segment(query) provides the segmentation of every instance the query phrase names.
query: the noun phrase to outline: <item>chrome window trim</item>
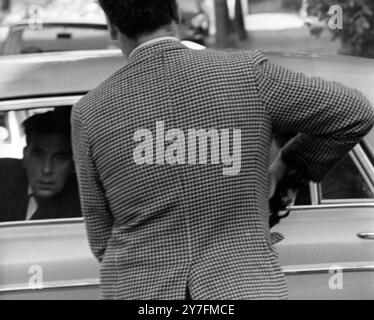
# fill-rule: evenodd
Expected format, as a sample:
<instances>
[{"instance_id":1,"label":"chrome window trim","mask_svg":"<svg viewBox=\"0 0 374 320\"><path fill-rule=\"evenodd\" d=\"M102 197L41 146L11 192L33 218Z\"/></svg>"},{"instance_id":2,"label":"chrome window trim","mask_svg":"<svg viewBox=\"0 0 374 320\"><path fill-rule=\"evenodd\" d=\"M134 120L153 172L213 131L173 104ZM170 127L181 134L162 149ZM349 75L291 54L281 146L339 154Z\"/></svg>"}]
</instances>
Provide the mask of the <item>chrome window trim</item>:
<instances>
[{"instance_id":1,"label":"chrome window trim","mask_svg":"<svg viewBox=\"0 0 374 320\"><path fill-rule=\"evenodd\" d=\"M321 205L330 204L351 204L368 203L373 203L374 199L373 198L369 198L365 199L364 198L350 199L346 198L348 199L337 199L325 200L321 200Z\"/></svg>"},{"instance_id":2,"label":"chrome window trim","mask_svg":"<svg viewBox=\"0 0 374 320\"><path fill-rule=\"evenodd\" d=\"M369 187L372 194L373 196L374 194L374 190L373 183L369 177L366 169L363 163L364 159L359 157L359 153L353 152L349 154L350 155L353 161L363 178L365 182L368 186ZM358 146L355 149L357 150L362 147ZM374 197L374 196L371 198L362 198L365 199L373 199Z\"/></svg>"},{"instance_id":3,"label":"chrome window trim","mask_svg":"<svg viewBox=\"0 0 374 320\"><path fill-rule=\"evenodd\" d=\"M100 285L100 283L99 279L91 279L93 280L79 281L78 281L74 283L64 283L63 281L55 282L56 283L51 282L44 285L44 283L42 287L43 288L32 288L28 286L18 286L20 287L15 286L6 288L1 288L0 286L0 294L5 293L24 291L38 291L47 290L64 289L85 288L96 287Z\"/></svg>"},{"instance_id":4,"label":"chrome window trim","mask_svg":"<svg viewBox=\"0 0 374 320\"><path fill-rule=\"evenodd\" d=\"M79 217L75 218L57 219L32 220L24 221L25 220L20 221L0 222L0 228L12 227L33 226L58 225L56 224L72 224L83 223L84 221L83 217Z\"/></svg>"},{"instance_id":5,"label":"chrome window trim","mask_svg":"<svg viewBox=\"0 0 374 320\"><path fill-rule=\"evenodd\" d=\"M363 149L361 145L358 145L353 151L357 157L364 169L367 175L369 180L371 180L371 184L374 184L374 168L369 158Z\"/></svg>"},{"instance_id":6,"label":"chrome window trim","mask_svg":"<svg viewBox=\"0 0 374 320\"><path fill-rule=\"evenodd\" d=\"M311 205L314 206L319 204L320 203L319 198L319 188L318 184L314 182L310 182L309 185L310 189L311 201Z\"/></svg>"},{"instance_id":7,"label":"chrome window trim","mask_svg":"<svg viewBox=\"0 0 374 320\"><path fill-rule=\"evenodd\" d=\"M41 288L31 288L27 286L0 288L0 294L5 293L25 291L46 290L66 289L83 288L97 287L100 285L100 281L97 279L92 280L84 281L81 282L71 283L70 284L61 282L55 283L48 283ZM323 267L297 268L289 266L286 266L281 269L286 276L301 275L311 275L318 274L329 273L332 267ZM342 272L345 273L368 272L374 272L374 265L364 265L362 266L340 266Z\"/></svg>"},{"instance_id":8,"label":"chrome window trim","mask_svg":"<svg viewBox=\"0 0 374 320\"><path fill-rule=\"evenodd\" d=\"M297 206L293 206L290 208L291 212L296 211L306 210L325 209L332 209L353 208L374 208L374 201L372 198L371 202L353 203L346 203L326 204L309 205Z\"/></svg>"},{"instance_id":9,"label":"chrome window trim","mask_svg":"<svg viewBox=\"0 0 374 320\"><path fill-rule=\"evenodd\" d=\"M11 100L0 101L0 111L15 111L19 110L39 108L50 107L57 107L61 106L72 105L78 102L82 95L68 95L70 96L65 96L34 98L27 98Z\"/></svg>"},{"instance_id":10,"label":"chrome window trim","mask_svg":"<svg viewBox=\"0 0 374 320\"><path fill-rule=\"evenodd\" d=\"M66 224L73 223L75 224L80 223L84 223L84 217L76 217L78 218L56 219L34 220L24 221L4 222L0 222L0 228L10 227L29 226L41 226L61 224ZM341 203L341 202L334 204L333 203L329 204L307 205L303 205L293 206L290 208L292 212L309 210L322 209L331 209L354 208L374 208L374 201L369 202L353 203Z\"/></svg>"},{"instance_id":11,"label":"chrome window trim","mask_svg":"<svg viewBox=\"0 0 374 320\"><path fill-rule=\"evenodd\" d=\"M287 267L282 268L283 271L286 276L297 275L309 275L325 273L329 273L331 269L331 265L330 267L320 267L312 268L314 267L306 268L293 268L289 266L285 266ZM340 270L344 273L365 272L374 272L374 265L364 265L362 266L340 266Z\"/></svg>"}]
</instances>

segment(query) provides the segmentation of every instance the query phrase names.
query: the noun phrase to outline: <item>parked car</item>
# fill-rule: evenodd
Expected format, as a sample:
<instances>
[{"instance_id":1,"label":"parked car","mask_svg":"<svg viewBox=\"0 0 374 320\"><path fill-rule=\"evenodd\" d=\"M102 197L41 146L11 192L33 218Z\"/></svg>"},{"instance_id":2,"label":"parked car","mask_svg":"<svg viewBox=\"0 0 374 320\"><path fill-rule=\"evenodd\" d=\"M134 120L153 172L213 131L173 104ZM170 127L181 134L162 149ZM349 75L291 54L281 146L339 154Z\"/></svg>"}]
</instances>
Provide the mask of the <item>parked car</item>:
<instances>
[{"instance_id":1,"label":"parked car","mask_svg":"<svg viewBox=\"0 0 374 320\"><path fill-rule=\"evenodd\" d=\"M106 22L104 18L98 18L97 20L73 19L61 18L63 19L49 18L34 24L27 20L21 21L11 26L0 28L0 55L8 55L49 52L79 50L94 50L118 48L115 42L111 40L107 28ZM181 10L181 18L180 31L182 39L200 44L204 44L206 38L209 34L209 21L207 13L199 6L197 0L190 1L183 0L183 4Z\"/></svg>"},{"instance_id":2,"label":"parked car","mask_svg":"<svg viewBox=\"0 0 374 320\"><path fill-rule=\"evenodd\" d=\"M54 20L49 21L45 20L41 25L30 26L29 21L22 21L9 27L8 33L3 45L0 55L7 55L33 53L51 52L56 51L87 50L108 49L116 46L111 40L105 23L93 22L86 22L67 20L58 21Z\"/></svg>"},{"instance_id":3,"label":"parked car","mask_svg":"<svg viewBox=\"0 0 374 320\"><path fill-rule=\"evenodd\" d=\"M365 138L329 175L321 184L310 183L308 187L301 191L289 217L272 229L283 234L285 239L276 245L282 267L286 275L291 299L372 299L374 295L374 129ZM95 299L99 297L99 265L89 250L83 218L74 219L10 222L0 223L0 299ZM74 104L89 90L93 88L115 71L125 65L126 61L118 50L104 50L79 52L51 53L35 55L4 57L0 59L0 124L9 134L1 146L13 145L14 149L22 149L22 141L13 135L22 120L33 113L51 109L68 107ZM349 57L327 57L287 54L268 54L271 60L281 65L307 74L341 82L362 91L374 105L374 60ZM13 123L14 129L10 128L10 119L15 119Z\"/></svg>"}]
</instances>

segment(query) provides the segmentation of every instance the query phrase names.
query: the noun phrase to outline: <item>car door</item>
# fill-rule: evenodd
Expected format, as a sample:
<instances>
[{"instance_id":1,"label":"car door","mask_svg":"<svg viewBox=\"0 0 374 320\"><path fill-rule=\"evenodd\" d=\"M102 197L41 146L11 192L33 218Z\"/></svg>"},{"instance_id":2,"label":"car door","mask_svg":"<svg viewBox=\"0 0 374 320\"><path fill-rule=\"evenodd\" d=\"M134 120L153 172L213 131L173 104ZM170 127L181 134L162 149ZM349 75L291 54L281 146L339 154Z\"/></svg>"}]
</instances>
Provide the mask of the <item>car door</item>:
<instances>
[{"instance_id":1,"label":"car door","mask_svg":"<svg viewBox=\"0 0 374 320\"><path fill-rule=\"evenodd\" d=\"M73 219L0 223L0 299L43 299L99 299L98 264L93 257L88 246L83 219Z\"/></svg>"},{"instance_id":2,"label":"car door","mask_svg":"<svg viewBox=\"0 0 374 320\"><path fill-rule=\"evenodd\" d=\"M286 238L276 245L282 267L286 275L291 299L372 299L374 295L374 175L372 155L367 153L369 149L362 143L355 148L320 184L310 183L309 188L303 191L310 194L301 197L304 202L294 206L289 217L272 229L281 232Z\"/></svg>"},{"instance_id":3,"label":"car door","mask_svg":"<svg viewBox=\"0 0 374 320\"><path fill-rule=\"evenodd\" d=\"M374 242L372 234L374 230L374 188L373 149L367 148L363 144L356 147L350 154L325 180L322 184L312 184L303 192L308 194L298 198L304 200L294 207L290 216L272 230L284 233L285 239L277 245L282 266L286 274L291 299L329 299L358 298L362 299L374 297ZM73 219L29 221L0 223L0 299L95 299L99 297L99 266L89 250L84 224L82 218ZM9 147L9 155L5 150L1 157L16 157L21 155L24 141L19 124L30 115L59 107L70 106L79 100L79 96L65 96L31 99L15 100L0 102L0 112L2 116L2 125L7 131L3 142Z\"/></svg>"},{"instance_id":4,"label":"car door","mask_svg":"<svg viewBox=\"0 0 374 320\"><path fill-rule=\"evenodd\" d=\"M99 299L99 265L91 253L87 240L83 218L74 218L72 219L34 220L26 221L9 221L0 223L0 299ZM58 108L62 108L70 106L78 100L80 96L66 96L31 99L14 100L0 102L0 111L3 127L7 131L1 144L2 152L1 157L16 158L21 156L24 141L20 123L32 114Z\"/></svg>"}]
</instances>

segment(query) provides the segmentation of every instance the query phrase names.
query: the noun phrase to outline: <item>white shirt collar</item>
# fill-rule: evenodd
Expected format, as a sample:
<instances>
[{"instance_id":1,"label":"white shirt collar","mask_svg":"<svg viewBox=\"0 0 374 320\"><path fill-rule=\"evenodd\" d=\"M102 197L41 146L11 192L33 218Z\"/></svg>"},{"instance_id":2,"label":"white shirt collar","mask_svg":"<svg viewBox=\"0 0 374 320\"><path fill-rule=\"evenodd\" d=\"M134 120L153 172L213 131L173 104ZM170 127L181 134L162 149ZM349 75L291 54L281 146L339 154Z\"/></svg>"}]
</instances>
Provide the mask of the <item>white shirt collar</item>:
<instances>
[{"instance_id":1,"label":"white shirt collar","mask_svg":"<svg viewBox=\"0 0 374 320\"><path fill-rule=\"evenodd\" d=\"M166 40L171 40L180 42L180 40L178 38L170 36L163 36L165 37L161 37L150 40L143 43L138 46L130 53L129 58L129 59L133 56L135 52L142 48L151 44L152 44Z\"/></svg>"},{"instance_id":2,"label":"white shirt collar","mask_svg":"<svg viewBox=\"0 0 374 320\"><path fill-rule=\"evenodd\" d=\"M29 185L28 190L28 205L27 209L26 216L25 220L30 220L35 213L38 208L38 205L32 191L31 187Z\"/></svg>"}]
</instances>

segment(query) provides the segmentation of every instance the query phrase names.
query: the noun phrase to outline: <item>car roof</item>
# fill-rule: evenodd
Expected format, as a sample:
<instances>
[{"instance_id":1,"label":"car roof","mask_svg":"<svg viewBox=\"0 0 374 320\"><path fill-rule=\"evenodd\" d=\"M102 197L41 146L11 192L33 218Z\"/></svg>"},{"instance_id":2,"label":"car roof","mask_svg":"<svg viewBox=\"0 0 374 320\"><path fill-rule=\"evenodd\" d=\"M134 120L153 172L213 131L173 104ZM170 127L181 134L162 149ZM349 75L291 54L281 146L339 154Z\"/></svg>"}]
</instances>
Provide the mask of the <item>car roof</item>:
<instances>
[{"instance_id":1,"label":"car roof","mask_svg":"<svg viewBox=\"0 0 374 320\"><path fill-rule=\"evenodd\" d=\"M68 51L6 56L0 57L0 68L1 72L0 85L0 100L24 97L62 94L67 93L71 94L89 91L121 67L126 64L126 60L119 49L106 50ZM374 105L374 60L362 58L343 56L325 56L295 53L265 52L266 56L275 63L298 72L302 72L310 76L318 76L328 80L340 82L348 86L362 91Z\"/></svg>"},{"instance_id":2,"label":"car roof","mask_svg":"<svg viewBox=\"0 0 374 320\"><path fill-rule=\"evenodd\" d=\"M112 50L99 50L77 51L45 53L22 55L16 55L4 56L0 58L0 68L1 72L0 83L0 101L28 97L35 97L85 93L92 89L120 68L126 64L126 60L118 49Z\"/></svg>"},{"instance_id":3,"label":"car roof","mask_svg":"<svg viewBox=\"0 0 374 320\"><path fill-rule=\"evenodd\" d=\"M119 49L106 49L102 50L70 51L28 54L26 55L12 55L0 57L0 68L1 72L0 83L0 101L22 98L76 94L83 94L94 88L116 71L126 65L126 59ZM205 48L198 44L188 41L181 41L186 45L197 50Z\"/></svg>"}]
</instances>

